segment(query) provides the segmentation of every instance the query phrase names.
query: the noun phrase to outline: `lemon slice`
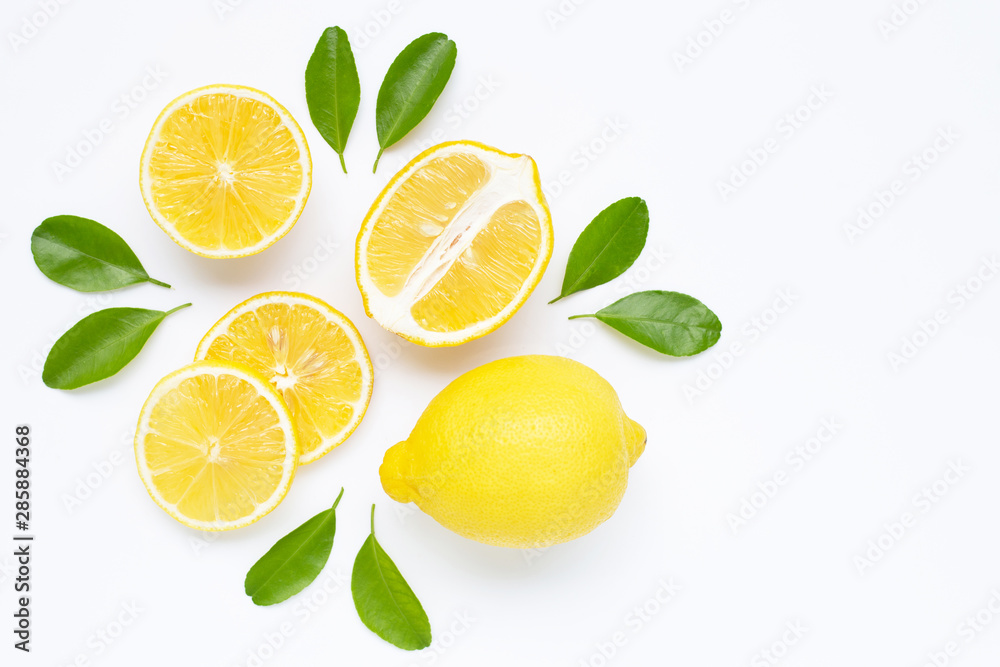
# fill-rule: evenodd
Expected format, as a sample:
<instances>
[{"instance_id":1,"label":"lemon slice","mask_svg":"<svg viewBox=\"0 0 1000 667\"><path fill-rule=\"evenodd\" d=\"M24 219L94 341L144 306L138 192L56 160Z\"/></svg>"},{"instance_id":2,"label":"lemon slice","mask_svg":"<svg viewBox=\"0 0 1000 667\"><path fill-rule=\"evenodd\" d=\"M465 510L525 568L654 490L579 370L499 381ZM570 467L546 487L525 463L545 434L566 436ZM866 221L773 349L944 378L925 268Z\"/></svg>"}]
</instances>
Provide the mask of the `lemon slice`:
<instances>
[{"instance_id":1,"label":"lemon slice","mask_svg":"<svg viewBox=\"0 0 1000 667\"><path fill-rule=\"evenodd\" d=\"M299 218L311 188L311 158L302 130L286 109L263 91L232 85L212 85L188 92L171 102L159 115L147 139L141 160L140 186L145 204L154 221L179 245L199 255L216 258L240 257L260 252L285 235Z\"/></svg>"},{"instance_id":2,"label":"lemon slice","mask_svg":"<svg viewBox=\"0 0 1000 667\"><path fill-rule=\"evenodd\" d=\"M356 244L356 273L366 312L388 330L418 344L429 346L456 345L492 332L510 318L525 301L539 281L551 256L553 239L550 213L542 192L537 167L530 156L511 154L474 142L453 142L437 145L418 155L388 183L366 216Z\"/></svg>"},{"instance_id":3,"label":"lemon slice","mask_svg":"<svg viewBox=\"0 0 1000 667\"><path fill-rule=\"evenodd\" d=\"M361 422L372 395L373 371L369 355L358 331L348 318L319 299L305 294L286 292L267 292L254 297L236 306L214 325L199 344L195 359L232 361L249 367L270 381L282 396L292 415L300 440L300 463L311 463L345 441Z\"/></svg>"},{"instance_id":4,"label":"lemon slice","mask_svg":"<svg viewBox=\"0 0 1000 667\"><path fill-rule=\"evenodd\" d=\"M230 530L253 523L274 509L286 495L297 465L297 439L290 412L270 384L251 370L226 362L202 361L183 368L159 380L143 407L135 436L135 452L140 477L154 501L173 518L190 527L208 531Z\"/></svg>"}]
</instances>

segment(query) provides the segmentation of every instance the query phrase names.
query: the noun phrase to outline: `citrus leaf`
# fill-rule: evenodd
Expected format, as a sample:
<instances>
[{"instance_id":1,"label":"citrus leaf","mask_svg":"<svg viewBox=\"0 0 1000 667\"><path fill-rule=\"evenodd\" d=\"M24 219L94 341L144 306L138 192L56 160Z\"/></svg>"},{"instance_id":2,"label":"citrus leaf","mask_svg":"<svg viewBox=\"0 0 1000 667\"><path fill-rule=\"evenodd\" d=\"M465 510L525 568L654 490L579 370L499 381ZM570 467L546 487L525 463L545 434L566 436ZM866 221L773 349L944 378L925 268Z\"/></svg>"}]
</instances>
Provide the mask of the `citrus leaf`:
<instances>
[{"instance_id":1,"label":"citrus leaf","mask_svg":"<svg viewBox=\"0 0 1000 667\"><path fill-rule=\"evenodd\" d=\"M431 644L431 630L428 618L421 604L393 562L376 540L374 530L374 504L371 519L371 533L357 555L352 572L352 594L357 612L364 625L381 638L403 650L415 650L425 648Z\"/></svg>"},{"instance_id":2,"label":"citrus leaf","mask_svg":"<svg viewBox=\"0 0 1000 667\"><path fill-rule=\"evenodd\" d=\"M192 304L185 304L167 312L134 308L111 308L92 313L78 322L55 342L47 357L43 368L42 379L48 387L62 389L74 389L110 377L119 371L135 357L158 326L167 316Z\"/></svg>"},{"instance_id":3,"label":"citrus leaf","mask_svg":"<svg viewBox=\"0 0 1000 667\"><path fill-rule=\"evenodd\" d=\"M574 316L568 319L594 317L640 343L661 353L672 356L689 356L697 354L713 346L720 338L722 326L717 316L700 301L690 296L675 292L650 290L629 295L602 309L595 314Z\"/></svg>"},{"instance_id":4,"label":"citrus leaf","mask_svg":"<svg viewBox=\"0 0 1000 667\"><path fill-rule=\"evenodd\" d=\"M245 580L245 591L255 604L262 606L272 605L283 601L298 593L314 581L327 563L332 549L336 527L335 511L343 494L343 488L331 507L317 514L283 537L250 568Z\"/></svg>"},{"instance_id":5,"label":"citrus leaf","mask_svg":"<svg viewBox=\"0 0 1000 667\"><path fill-rule=\"evenodd\" d=\"M552 303L574 293L601 285L619 276L635 262L645 245L649 223L649 214L646 202L638 197L628 197L613 203L598 214L579 236L570 253L561 293Z\"/></svg>"},{"instance_id":6,"label":"citrus leaf","mask_svg":"<svg viewBox=\"0 0 1000 667\"><path fill-rule=\"evenodd\" d=\"M376 118L377 132L380 149L373 168L374 173L384 150L399 141L425 117L439 97L451 75L457 56L457 45L442 33L429 33L417 38L402 50L390 66L379 91L376 104Z\"/></svg>"},{"instance_id":7,"label":"citrus leaf","mask_svg":"<svg viewBox=\"0 0 1000 667\"><path fill-rule=\"evenodd\" d=\"M47 218L35 229L31 238L31 251L36 264L43 274L55 282L82 292L91 292L111 290L138 283L147 282L170 288L167 284L151 278L147 273L133 251L119 235L107 227L93 220L71 215L61 215Z\"/></svg>"},{"instance_id":8,"label":"citrus leaf","mask_svg":"<svg viewBox=\"0 0 1000 667\"><path fill-rule=\"evenodd\" d=\"M308 108L313 123L321 135L338 154L343 171L347 173L344 156L347 140L358 110L360 99L360 83L353 53L346 32L337 25L326 29L321 36L308 62L305 74L305 89Z\"/></svg>"}]
</instances>

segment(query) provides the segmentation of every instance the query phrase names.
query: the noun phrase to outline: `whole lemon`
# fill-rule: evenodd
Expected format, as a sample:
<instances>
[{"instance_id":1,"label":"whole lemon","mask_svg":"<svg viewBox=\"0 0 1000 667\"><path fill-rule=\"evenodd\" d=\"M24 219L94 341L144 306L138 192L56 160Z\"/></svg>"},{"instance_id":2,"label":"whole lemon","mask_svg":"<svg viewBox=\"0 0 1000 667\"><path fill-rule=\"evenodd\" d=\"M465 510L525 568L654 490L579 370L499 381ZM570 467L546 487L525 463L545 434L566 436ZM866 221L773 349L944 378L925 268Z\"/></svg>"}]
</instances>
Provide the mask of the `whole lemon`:
<instances>
[{"instance_id":1,"label":"whole lemon","mask_svg":"<svg viewBox=\"0 0 1000 667\"><path fill-rule=\"evenodd\" d=\"M626 489L629 469L645 448L646 430L625 415L615 391L599 374L579 362L555 356L522 356L498 360L469 371L448 385L427 406L408 438L387 450L379 472L384 491L398 502L413 502L442 525L458 534L487 544L519 548L538 548L568 541L590 532L614 513Z\"/></svg>"}]
</instances>

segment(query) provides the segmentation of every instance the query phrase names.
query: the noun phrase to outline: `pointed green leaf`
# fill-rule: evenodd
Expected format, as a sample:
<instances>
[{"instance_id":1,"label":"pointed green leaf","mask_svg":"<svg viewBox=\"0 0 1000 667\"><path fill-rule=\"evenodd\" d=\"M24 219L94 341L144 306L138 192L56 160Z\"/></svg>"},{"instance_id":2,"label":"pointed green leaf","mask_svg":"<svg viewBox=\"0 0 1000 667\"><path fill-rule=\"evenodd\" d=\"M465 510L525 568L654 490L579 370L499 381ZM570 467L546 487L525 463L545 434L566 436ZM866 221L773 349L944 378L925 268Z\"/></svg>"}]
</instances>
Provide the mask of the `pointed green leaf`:
<instances>
[{"instance_id":1,"label":"pointed green leaf","mask_svg":"<svg viewBox=\"0 0 1000 667\"><path fill-rule=\"evenodd\" d=\"M429 33L414 40L399 54L391 65L379 90L376 106L376 118L377 132L380 149L373 168L374 173L384 150L400 140L426 116L440 95L449 79L455 64L457 55L457 45L442 33Z\"/></svg>"},{"instance_id":2,"label":"pointed green leaf","mask_svg":"<svg viewBox=\"0 0 1000 667\"><path fill-rule=\"evenodd\" d=\"M382 639L402 649L411 650L426 648L431 642L431 630L428 618L421 604L395 565L374 537L374 505L372 505L371 533L357 555L352 572L352 594L359 617L366 626Z\"/></svg>"},{"instance_id":3,"label":"pointed green leaf","mask_svg":"<svg viewBox=\"0 0 1000 667\"><path fill-rule=\"evenodd\" d=\"M358 110L360 99L360 84L354 57L346 32L337 25L326 29L321 36L307 65L305 76L305 89L308 108L313 123L322 136L339 155L342 168L347 173L344 156L347 140Z\"/></svg>"},{"instance_id":4,"label":"pointed green leaf","mask_svg":"<svg viewBox=\"0 0 1000 667\"><path fill-rule=\"evenodd\" d=\"M672 356L690 356L702 352L715 344L721 336L722 325L717 316L697 299L680 293L667 291L644 291L627 296L591 315L580 315L569 318L594 317L640 343L661 353Z\"/></svg>"},{"instance_id":5,"label":"pointed green leaf","mask_svg":"<svg viewBox=\"0 0 1000 667\"><path fill-rule=\"evenodd\" d=\"M192 304L186 304L167 312L134 308L109 308L91 314L79 321L56 341L46 358L42 375L43 382L51 388L74 389L110 377L119 371L135 357L158 326L167 316Z\"/></svg>"},{"instance_id":6,"label":"pointed green leaf","mask_svg":"<svg viewBox=\"0 0 1000 667\"><path fill-rule=\"evenodd\" d=\"M281 539L250 568L245 580L245 592L257 605L264 606L279 603L298 593L314 581L328 561L332 548L336 527L336 508L343 494L343 488L331 507L317 514Z\"/></svg>"},{"instance_id":7,"label":"pointed green leaf","mask_svg":"<svg viewBox=\"0 0 1000 667\"><path fill-rule=\"evenodd\" d=\"M36 264L43 274L55 282L82 292L92 292L110 290L138 283L147 282L166 287L170 286L149 276L133 251L118 234L96 221L72 215L61 215L47 218L35 229L31 238L31 250Z\"/></svg>"},{"instance_id":8,"label":"pointed green leaf","mask_svg":"<svg viewBox=\"0 0 1000 667\"><path fill-rule=\"evenodd\" d=\"M619 276L633 264L640 254L645 244L649 225L649 214L646 202L638 197L628 197L613 203L598 214L579 236L570 253L561 293L552 303L574 293L601 285Z\"/></svg>"}]
</instances>

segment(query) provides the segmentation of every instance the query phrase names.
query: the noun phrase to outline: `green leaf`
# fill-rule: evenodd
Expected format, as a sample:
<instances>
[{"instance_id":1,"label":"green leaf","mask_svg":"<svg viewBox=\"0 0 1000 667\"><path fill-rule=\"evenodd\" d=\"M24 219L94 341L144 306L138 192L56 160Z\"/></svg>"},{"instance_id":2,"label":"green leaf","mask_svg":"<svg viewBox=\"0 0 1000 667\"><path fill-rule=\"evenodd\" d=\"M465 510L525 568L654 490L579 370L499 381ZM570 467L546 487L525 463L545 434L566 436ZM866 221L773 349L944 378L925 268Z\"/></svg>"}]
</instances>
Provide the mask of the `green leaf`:
<instances>
[{"instance_id":1,"label":"green leaf","mask_svg":"<svg viewBox=\"0 0 1000 667\"><path fill-rule=\"evenodd\" d=\"M688 295L667 291L644 291L627 296L591 315L579 315L568 318L594 317L640 343L661 353L677 357L695 355L713 346L720 338L722 326L717 316L700 301Z\"/></svg>"},{"instance_id":2,"label":"green leaf","mask_svg":"<svg viewBox=\"0 0 1000 667\"><path fill-rule=\"evenodd\" d=\"M138 283L147 282L170 288L167 284L151 278L147 273L133 251L117 233L93 220L71 215L48 217L34 231L31 238L31 250L36 264L43 274L55 282L82 292L91 292L111 290Z\"/></svg>"},{"instance_id":3,"label":"green leaf","mask_svg":"<svg viewBox=\"0 0 1000 667\"><path fill-rule=\"evenodd\" d=\"M380 149L373 168L374 173L384 150L399 141L426 116L443 90L453 70L457 54L457 45L442 33L429 33L414 40L398 55L390 67L379 90L376 106L376 118L377 132Z\"/></svg>"},{"instance_id":4,"label":"green leaf","mask_svg":"<svg viewBox=\"0 0 1000 667\"><path fill-rule=\"evenodd\" d=\"M633 264L640 254L645 244L649 223L649 214L646 202L638 197L628 197L615 202L600 212L582 232L571 250L560 296L548 303L553 303L573 293L599 286L619 276Z\"/></svg>"},{"instance_id":5,"label":"green leaf","mask_svg":"<svg viewBox=\"0 0 1000 667\"><path fill-rule=\"evenodd\" d=\"M42 375L43 382L51 388L64 389L74 389L110 377L119 371L137 355L158 325L169 315L192 304L188 303L166 312L134 308L109 308L91 314L81 320L55 342L46 359Z\"/></svg>"},{"instance_id":6,"label":"green leaf","mask_svg":"<svg viewBox=\"0 0 1000 667\"><path fill-rule=\"evenodd\" d=\"M357 555L352 572L352 594L359 617L368 628L382 639L402 649L411 650L426 648L431 642L431 630L428 618L419 601L393 562L376 540L374 530L374 504L371 519L371 533Z\"/></svg>"},{"instance_id":7,"label":"green leaf","mask_svg":"<svg viewBox=\"0 0 1000 667\"><path fill-rule=\"evenodd\" d=\"M245 579L245 591L255 604L262 606L272 605L283 601L298 593L314 581L328 561L332 548L336 527L335 510L343 494L343 488L331 507L317 514L279 540L274 546L251 567Z\"/></svg>"},{"instance_id":8,"label":"green leaf","mask_svg":"<svg viewBox=\"0 0 1000 667\"><path fill-rule=\"evenodd\" d=\"M313 123L321 135L338 154L343 171L347 173L343 153L358 110L360 99L360 83L353 53L346 32L337 25L326 29L321 36L308 62L305 74L305 89L308 108Z\"/></svg>"}]
</instances>

